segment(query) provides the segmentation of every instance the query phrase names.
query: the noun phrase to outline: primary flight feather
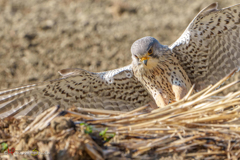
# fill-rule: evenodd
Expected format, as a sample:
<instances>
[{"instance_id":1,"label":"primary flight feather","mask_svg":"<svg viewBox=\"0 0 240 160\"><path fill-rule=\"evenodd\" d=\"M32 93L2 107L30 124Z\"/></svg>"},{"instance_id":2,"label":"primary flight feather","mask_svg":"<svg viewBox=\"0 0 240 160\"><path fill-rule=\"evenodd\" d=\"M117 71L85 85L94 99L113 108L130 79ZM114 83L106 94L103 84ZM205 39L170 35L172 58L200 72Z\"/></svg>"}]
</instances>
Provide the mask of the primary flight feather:
<instances>
[{"instance_id":1,"label":"primary flight feather","mask_svg":"<svg viewBox=\"0 0 240 160\"><path fill-rule=\"evenodd\" d=\"M132 63L125 67L109 71L96 73L90 72L80 69L64 69L59 72L63 77L59 79L51 81L0 91L0 118L4 118L10 116L20 116L25 115L36 116L48 108L54 105L58 105L65 109L73 106L85 108L90 108L125 111L129 111L146 104L154 102L160 107L167 105L170 100L179 100L185 96L189 90L192 84L195 84L197 92L211 84L214 84L229 73L234 69L240 67L240 6L239 4L223 9L217 9L217 3L213 3L201 11L193 20L177 41L170 46L161 45L154 37L144 37L134 42L131 48L132 59Z\"/></svg>"}]
</instances>

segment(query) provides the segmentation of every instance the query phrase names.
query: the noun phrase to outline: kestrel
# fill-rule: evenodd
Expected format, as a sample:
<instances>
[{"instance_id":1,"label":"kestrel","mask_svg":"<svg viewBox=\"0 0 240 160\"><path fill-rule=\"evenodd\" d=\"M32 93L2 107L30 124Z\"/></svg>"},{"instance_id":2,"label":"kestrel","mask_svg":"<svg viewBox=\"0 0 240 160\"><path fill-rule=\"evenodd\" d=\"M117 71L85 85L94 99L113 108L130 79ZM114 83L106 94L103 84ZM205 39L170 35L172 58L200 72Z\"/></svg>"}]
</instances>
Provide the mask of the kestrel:
<instances>
[{"instance_id":1,"label":"kestrel","mask_svg":"<svg viewBox=\"0 0 240 160\"><path fill-rule=\"evenodd\" d=\"M217 10L217 3L214 3L204 9L195 17L181 36L176 42L169 46L162 45L155 39L151 37L145 37L134 42L131 48L132 58L132 63L125 67L105 72L94 73L80 69L65 69L58 72L62 75L62 78L56 80L0 91L0 118L11 116L15 116L26 115L35 116L54 105L60 105L64 110L72 106L87 108L95 108L100 109L128 111L149 103L154 102L160 107L164 106L169 103L169 100L179 100L185 96L193 83L197 91L202 89L211 84L214 84L234 69L240 66L240 4Z\"/></svg>"}]
</instances>

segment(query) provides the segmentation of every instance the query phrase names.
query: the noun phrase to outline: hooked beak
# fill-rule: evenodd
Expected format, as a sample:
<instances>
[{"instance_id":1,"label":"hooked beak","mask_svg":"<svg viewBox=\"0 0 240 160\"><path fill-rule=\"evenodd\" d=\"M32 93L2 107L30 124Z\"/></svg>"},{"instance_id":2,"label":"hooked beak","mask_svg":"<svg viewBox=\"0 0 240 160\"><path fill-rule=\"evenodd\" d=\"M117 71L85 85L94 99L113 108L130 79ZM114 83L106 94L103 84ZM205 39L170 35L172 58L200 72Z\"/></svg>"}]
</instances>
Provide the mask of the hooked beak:
<instances>
[{"instance_id":1,"label":"hooked beak","mask_svg":"<svg viewBox=\"0 0 240 160\"><path fill-rule=\"evenodd\" d=\"M147 67L147 64L149 57L145 57L141 58L141 60Z\"/></svg>"},{"instance_id":2,"label":"hooked beak","mask_svg":"<svg viewBox=\"0 0 240 160\"><path fill-rule=\"evenodd\" d=\"M143 62L147 67L147 64L148 60L146 59L147 60L143 60Z\"/></svg>"}]
</instances>

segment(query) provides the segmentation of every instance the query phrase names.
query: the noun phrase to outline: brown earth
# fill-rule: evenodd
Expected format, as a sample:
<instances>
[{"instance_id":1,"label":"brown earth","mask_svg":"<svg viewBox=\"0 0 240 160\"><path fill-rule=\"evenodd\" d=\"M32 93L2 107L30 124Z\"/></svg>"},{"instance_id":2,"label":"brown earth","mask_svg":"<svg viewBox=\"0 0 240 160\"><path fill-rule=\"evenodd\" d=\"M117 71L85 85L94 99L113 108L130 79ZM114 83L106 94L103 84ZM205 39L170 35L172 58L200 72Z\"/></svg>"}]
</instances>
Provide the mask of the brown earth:
<instances>
[{"instance_id":1,"label":"brown earth","mask_svg":"<svg viewBox=\"0 0 240 160\"><path fill-rule=\"evenodd\" d=\"M199 0L195 1L185 0L169 1L171 0L151 0L147 1L141 0L121 0L117 1L111 0L33 0L29 1L19 0L0 0L0 89L19 86L25 84L54 79L59 77L57 71L66 68L81 68L91 71L101 71L108 70L124 66L131 63L130 50L131 44L136 40L145 36L152 36L159 40L163 45L169 45L175 41L184 31L188 24L201 9L216 1L213 0L205 1ZM219 8L226 7L233 5L239 2L238 0L226 1L221 0L219 3Z\"/></svg>"}]
</instances>

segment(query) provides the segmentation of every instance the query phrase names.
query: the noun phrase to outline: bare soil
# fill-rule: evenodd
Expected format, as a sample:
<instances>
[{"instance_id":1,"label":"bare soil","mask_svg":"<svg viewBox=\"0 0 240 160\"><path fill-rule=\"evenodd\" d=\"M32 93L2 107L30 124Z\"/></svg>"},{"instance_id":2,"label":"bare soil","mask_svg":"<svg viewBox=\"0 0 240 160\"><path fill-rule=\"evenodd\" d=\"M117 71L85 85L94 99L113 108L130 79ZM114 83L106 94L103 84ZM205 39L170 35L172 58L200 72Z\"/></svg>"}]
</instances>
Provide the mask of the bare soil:
<instances>
[{"instance_id":1,"label":"bare soil","mask_svg":"<svg viewBox=\"0 0 240 160\"><path fill-rule=\"evenodd\" d=\"M186 0L178 0L174 1L164 0L130 0L132 1L122 0L117 1L111 0L33 0L29 1L21 0L0 0L0 89L15 87L25 84L33 83L58 78L58 70L66 68L81 68L91 71L101 71L113 69L127 65L131 63L130 48L134 41L145 36L152 36L159 40L161 44L169 45L175 41L182 33L190 22L199 11L208 5L216 1L213 0L206 1L198 0L194 1ZM228 1L219 0L219 8L226 7L240 2L236 0Z\"/></svg>"}]
</instances>

